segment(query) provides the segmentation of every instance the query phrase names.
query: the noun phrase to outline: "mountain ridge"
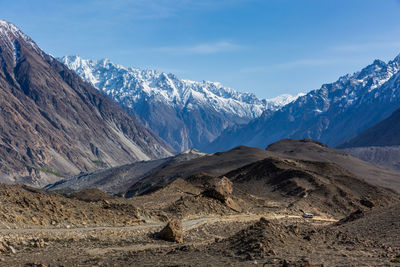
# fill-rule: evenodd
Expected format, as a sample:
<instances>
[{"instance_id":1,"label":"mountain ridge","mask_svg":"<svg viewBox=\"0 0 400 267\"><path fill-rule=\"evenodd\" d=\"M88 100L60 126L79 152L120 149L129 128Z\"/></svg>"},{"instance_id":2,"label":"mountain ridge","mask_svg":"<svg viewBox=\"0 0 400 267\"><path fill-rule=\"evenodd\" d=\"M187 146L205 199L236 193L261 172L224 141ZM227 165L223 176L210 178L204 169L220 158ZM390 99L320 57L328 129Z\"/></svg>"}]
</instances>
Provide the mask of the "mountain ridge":
<instances>
[{"instance_id":1,"label":"mountain ridge","mask_svg":"<svg viewBox=\"0 0 400 267\"><path fill-rule=\"evenodd\" d=\"M104 59L98 61L82 59L78 56L66 56L59 59L83 78L124 106L134 109L137 114L143 118L142 122L147 125L173 146L176 150L181 151L194 147L201 150L204 145L217 137L221 131L229 126L243 124L261 115L264 110L276 110L299 97L297 96L283 95L270 100L258 99L254 94L238 92L217 82L202 81L198 82L179 79L175 75L153 70L143 70L132 67L128 68L115 64L108 60ZM164 122L160 122L161 117Z\"/></svg>"},{"instance_id":2,"label":"mountain ridge","mask_svg":"<svg viewBox=\"0 0 400 267\"><path fill-rule=\"evenodd\" d=\"M55 59L41 50L31 38L21 32L16 26L0 20L0 161L2 168L0 172L0 181L4 182L25 183L39 186L59 180L60 176L100 168L99 163L113 166L138 160L163 157L171 155L172 148L124 111L109 98L85 82L77 75Z\"/></svg>"},{"instance_id":3,"label":"mountain ridge","mask_svg":"<svg viewBox=\"0 0 400 267\"><path fill-rule=\"evenodd\" d=\"M265 147L269 144L284 138L292 138L299 139L306 138L319 140L331 146L336 145L352 137L390 115L399 106L400 96L400 55L387 63L377 60L360 71L340 77L336 82L322 85L320 89L314 90L283 107L272 114L267 112L263 113L259 118L252 120L249 124L234 128L228 128L212 143L207 147L206 152L220 151L229 149L240 144L261 147Z\"/></svg>"}]
</instances>

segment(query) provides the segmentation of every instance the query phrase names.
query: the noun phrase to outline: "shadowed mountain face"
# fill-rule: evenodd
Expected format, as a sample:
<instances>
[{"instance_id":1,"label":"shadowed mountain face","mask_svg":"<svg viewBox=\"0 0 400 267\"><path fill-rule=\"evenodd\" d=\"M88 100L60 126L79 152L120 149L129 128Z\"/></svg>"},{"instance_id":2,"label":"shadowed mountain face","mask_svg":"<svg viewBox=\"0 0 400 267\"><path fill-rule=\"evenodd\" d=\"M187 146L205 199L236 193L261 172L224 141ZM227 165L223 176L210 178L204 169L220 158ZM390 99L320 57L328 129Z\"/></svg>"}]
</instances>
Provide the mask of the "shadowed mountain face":
<instances>
[{"instance_id":1,"label":"shadowed mountain face","mask_svg":"<svg viewBox=\"0 0 400 267\"><path fill-rule=\"evenodd\" d=\"M368 146L364 147L355 147L345 148L342 150L364 161L369 162L382 167L395 170L400 172L400 146Z\"/></svg>"},{"instance_id":2,"label":"shadowed mountain face","mask_svg":"<svg viewBox=\"0 0 400 267\"><path fill-rule=\"evenodd\" d=\"M171 148L158 137L137 122L107 97L85 82L61 63L45 53L28 37L11 24L0 20L0 162L1 166L0 177L2 182L20 182L37 185L43 185L59 179L59 175L73 174L98 168L102 166L114 166L141 160L153 159L171 155Z\"/></svg>"},{"instance_id":3,"label":"shadowed mountain face","mask_svg":"<svg viewBox=\"0 0 400 267\"><path fill-rule=\"evenodd\" d=\"M391 116L378 123L364 131L355 137L349 140L338 146L340 148L362 147L377 146L400 146L400 109L397 109Z\"/></svg>"},{"instance_id":4,"label":"shadowed mountain face","mask_svg":"<svg viewBox=\"0 0 400 267\"><path fill-rule=\"evenodd\" d=\"M399 171L400 171L400 109L397 109L391 116L369 128L355 137L339 145L339 148L365 161L381 166Z\"/></svg>"}]
</instances>

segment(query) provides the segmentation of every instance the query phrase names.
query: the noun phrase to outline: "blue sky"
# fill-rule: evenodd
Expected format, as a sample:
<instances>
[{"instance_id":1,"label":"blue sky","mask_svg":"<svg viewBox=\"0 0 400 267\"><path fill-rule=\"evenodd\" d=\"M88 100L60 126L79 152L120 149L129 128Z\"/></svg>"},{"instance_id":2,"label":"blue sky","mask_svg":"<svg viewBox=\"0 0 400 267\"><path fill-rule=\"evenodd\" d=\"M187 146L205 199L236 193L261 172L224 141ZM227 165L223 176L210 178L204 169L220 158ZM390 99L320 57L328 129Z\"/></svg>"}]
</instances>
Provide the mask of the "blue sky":
<instances>
[{"instance_id":1,"label":"blue sky","mask_svg":"<svg viewBox=\"0 0 400 267\"><path fill-rule=\"evenodd\" d=\"M267 98L286 93L294 94L319 88L324 83L335 81L339 76L356 71L369 64L375 59L390 60L400 53L400 0L392 0L223 0L71 0L67 1L49 0L0 0L0 18L12 22L33 38L45 51L55 56L74 55L95 59L108 58L119 64L160 70L175 73L178 77L186 79L220 81L225 85L241 91L254 92L258 97Z\"/></svg>"}]
</instances>

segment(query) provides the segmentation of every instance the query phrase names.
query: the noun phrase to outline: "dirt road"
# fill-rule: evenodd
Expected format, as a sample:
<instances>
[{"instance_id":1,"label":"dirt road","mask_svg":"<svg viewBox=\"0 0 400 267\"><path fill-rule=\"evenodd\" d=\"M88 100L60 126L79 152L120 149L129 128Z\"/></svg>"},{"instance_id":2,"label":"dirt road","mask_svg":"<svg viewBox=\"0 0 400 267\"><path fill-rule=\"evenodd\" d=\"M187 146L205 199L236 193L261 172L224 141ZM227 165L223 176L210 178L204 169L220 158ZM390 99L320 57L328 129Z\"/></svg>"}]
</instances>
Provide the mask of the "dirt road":
<instances>
[{"instance_id":1,"label":"dirt road","mask_svg":"<svg viewBox=\"0 0 400 267\"><path fill-rule=\"evenodd\" d=\"M152 220L147 220L144 224L132 226L116 227L93 227L71 228L40 228L18 229L0 229L0 234L37 233L58 233L85 232L109 230L115 231L122 230L127 231L146 230L150 230L164 226L166 224ZM275 214L270 214L257 215L253 214L245 214L224 216L212 217L203 217L186 219L182 221L183 229L185 231L198 227L204 224L211 224L221 222L247 222L256 221L263 217L270 220L293 219L303 219L301 216L295 215L289 215ZM335 222L338 220L316 216L311 219L304 219L305 220L319 222Z\"/></svg>"}]
</instances>

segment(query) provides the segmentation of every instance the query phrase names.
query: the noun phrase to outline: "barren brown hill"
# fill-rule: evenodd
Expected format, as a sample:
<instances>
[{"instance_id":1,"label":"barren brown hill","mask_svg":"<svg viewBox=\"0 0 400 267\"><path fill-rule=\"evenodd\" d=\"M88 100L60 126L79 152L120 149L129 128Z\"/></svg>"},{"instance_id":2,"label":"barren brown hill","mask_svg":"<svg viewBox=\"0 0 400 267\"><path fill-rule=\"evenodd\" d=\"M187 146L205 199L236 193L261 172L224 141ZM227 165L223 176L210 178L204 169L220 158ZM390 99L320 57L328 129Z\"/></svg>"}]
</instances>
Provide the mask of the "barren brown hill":
<instances>
[{"instance_id":1,"label":"barren brown hill","mask_svg":"<svg viewBox=\"0 0 400 267\"><path fill-rule=\"evenodd\" d=\"M186 178L192 175L201 173L213 176L220 176L230 171L265 158L274 154L262 149L240 146L226 152L221 152L205 156L192 160L169 164L163 167L162 169L150 174L134 184L127 190L125 196L129 197L140 194L154 187L161 187L166 185L171 181L177 178Z\"/></svg>"},{"instance_id":2,"label":"barren brown hill","mask_svg":"<svg viewBox=\"0 0 400 267\"><path fill-rule=\"evenodd\" d=\"M399 201L399 196L396 192L377 186L372 185L362 180L352 173L346 170L334 163L280 158L268 158L243 167L226 174L234 183L237 187L246 192L259 197L288 203L288 209L300 212L303 211L310 211L316 214L322 214L326 216L342 217L359 208L384 207Z\"/></svg>"},{"instance_id":3,"label":"barren brown hill","mask_svg":"<svg viewBox=\"0 0 400 267\"><path fill-rule=\"evenodd\" d=\"M233 192L229 196L229 200L225 201L206 194L206 190L213 181L220 180L220 178L202 174L198 174L189 177L184 180L180 178L176 179L164 186L152 188L153 192L148 192L140 196L136 196L129 199L140 209L145 210L157 217L164 218L177 217L181 218L207 216L240 214L242 212L250 212L255 214L278 208L269 204L268 199L260 199L238 189L233 184Z\"/></svg>"},{"instance_id":4,"label":"barren brown hill","mask_svg":"<svg viewBox=\"0 0 400 267\"><path fill-rule=\"evenodd\" d=\"M144 160L169 156L172 149L158 137L137 122L107 97L85 82L65 66L41 50L32 40L13 25L4 21L0 21L0 162L1 166L0 181L42 185L58 180L62 175L73 174L106 166L114 166Z\"/></svg>"},{"instance_id":5,"label":"barren brown hill","mask_svg":"<svg viewBox=\"0 0 400 267\"><path fill-rule=\"evenodd\" d=\"M267 151L273 152L281 157L306 160L332 162L351 172L360 178L371 184L385 187L400 192L400 175L398 172L378 167L370 163L368 163L357 158L340 150L330 148L323 144L312 140L303 139L303 140L285 139L267 146Z\"/></svg>"}]
</instances>

